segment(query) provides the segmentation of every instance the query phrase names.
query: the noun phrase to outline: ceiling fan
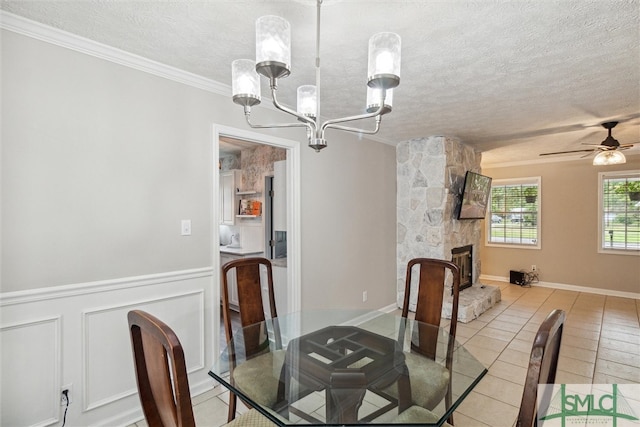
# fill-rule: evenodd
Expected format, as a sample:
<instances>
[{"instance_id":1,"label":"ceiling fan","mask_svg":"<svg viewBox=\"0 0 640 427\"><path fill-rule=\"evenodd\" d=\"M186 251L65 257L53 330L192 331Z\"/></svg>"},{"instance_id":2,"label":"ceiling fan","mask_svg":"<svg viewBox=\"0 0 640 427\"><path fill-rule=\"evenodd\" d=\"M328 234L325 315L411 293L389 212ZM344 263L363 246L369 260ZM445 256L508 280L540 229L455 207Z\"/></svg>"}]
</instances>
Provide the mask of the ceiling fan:
<instances>
[{"instance_id":1,"label":"ceiling fan","mask_svg":"<svg viewBox=\"0 0 640 427\"><path fill-rule=\"evenodd\" d=\"M617 120L600 124L608 131L608 136L599 144L583 144L594 148L587 149L573 150L556 152L544 153L540 154L540 156L555 155L582 152L590 153L584 156L585 157L595 152L599 152L594 159L593 165L617 164L626 162L624 155L618 151L631 148L636 143L620 144L616 139L612 137L612 129L618 124Z\"/></svg>"}]
</instances>

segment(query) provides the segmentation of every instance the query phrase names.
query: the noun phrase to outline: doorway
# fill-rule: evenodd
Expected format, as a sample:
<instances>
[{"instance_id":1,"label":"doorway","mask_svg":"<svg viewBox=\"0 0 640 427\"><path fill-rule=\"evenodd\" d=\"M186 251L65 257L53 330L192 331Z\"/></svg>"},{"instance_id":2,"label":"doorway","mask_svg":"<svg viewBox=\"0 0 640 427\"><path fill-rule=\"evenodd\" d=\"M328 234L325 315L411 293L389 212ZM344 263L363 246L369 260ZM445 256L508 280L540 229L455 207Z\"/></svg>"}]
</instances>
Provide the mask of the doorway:
<instances>
[{"instance_id":1,"label":"doorway","mask_svg":"<svg viewBox=\"0 0 640 427\"><path fill-rule=\"evenodd\" d=\"M221 166L220 148L229 140L242 141L248 146L255 145L263 145L281 148L286 150L286 235L286 279L285 284L282 288L286 290L287 312L300 311L301 303L300 258L300 142L288 140L245 130L237 129L224 126L214 125L212 149L213 158L212 191L212 238L213 294L214 343L216 347L224 342L224 336L219 334L221 330L220 313L220 243L220 184L218 171ZM219 353L219 348L214 348L214 355Z\"/></svg>"}]
</instances>

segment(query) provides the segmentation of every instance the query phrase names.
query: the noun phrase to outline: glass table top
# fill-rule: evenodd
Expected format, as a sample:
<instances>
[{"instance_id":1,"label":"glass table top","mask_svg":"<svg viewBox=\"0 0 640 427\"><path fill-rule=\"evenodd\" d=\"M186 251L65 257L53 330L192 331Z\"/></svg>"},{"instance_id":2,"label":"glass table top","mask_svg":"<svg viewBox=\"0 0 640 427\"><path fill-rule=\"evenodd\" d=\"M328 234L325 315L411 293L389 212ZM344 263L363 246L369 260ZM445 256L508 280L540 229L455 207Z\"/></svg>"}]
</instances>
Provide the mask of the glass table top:
<instances>
[{"instance_id":1,"label":"glass table top","mask_svg":"<svg viewBox=\"0 0 640 427\"><path fill-rule=\"evenodd\" d=\"M458 342L450 338L447 327L440 328L383 312L355 310L315 310L295 313L268 320L233 332L233 339L216 360L208 374L277 425L413 425L442 425L471 390L487 372L486 368ZM418 420L398 416L415 405L428 409L428 417Z\"/></svg>"}]
</instances>

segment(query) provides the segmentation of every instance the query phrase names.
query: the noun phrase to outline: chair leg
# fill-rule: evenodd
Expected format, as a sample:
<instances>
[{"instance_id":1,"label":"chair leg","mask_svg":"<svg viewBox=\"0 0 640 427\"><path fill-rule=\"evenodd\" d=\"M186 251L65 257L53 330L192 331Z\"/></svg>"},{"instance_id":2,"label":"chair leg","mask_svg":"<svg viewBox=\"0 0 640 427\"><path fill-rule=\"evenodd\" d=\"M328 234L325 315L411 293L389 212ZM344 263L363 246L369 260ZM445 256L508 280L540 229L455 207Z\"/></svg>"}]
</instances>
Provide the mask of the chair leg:
<instances>
[{"instance_id":1,"label":"chair leg","mask_svg":"<svg viewBox=\"0 0 640 427\"><path fill-rule=\"evenodd\" d=\"M228 414L228 418L227 422L231 422L235 417L236 412L237 396L232 392L231 391L229 397Z\"/></svg>"},{"instance_id":2,"label":"chair leg","mask_svg":"<svg viewBox=\"0 0 640 427\"><path fill-rule=\"evenodd\" d=\"M445 401L447 409L448 408L450 408L452 404L452 388L451 379L449 382L447 393L445 397ZM447 423L451 425L452 426L454 426L453 416L453 412L449 417L447 421Z\"/></svg>"}]
</instances>

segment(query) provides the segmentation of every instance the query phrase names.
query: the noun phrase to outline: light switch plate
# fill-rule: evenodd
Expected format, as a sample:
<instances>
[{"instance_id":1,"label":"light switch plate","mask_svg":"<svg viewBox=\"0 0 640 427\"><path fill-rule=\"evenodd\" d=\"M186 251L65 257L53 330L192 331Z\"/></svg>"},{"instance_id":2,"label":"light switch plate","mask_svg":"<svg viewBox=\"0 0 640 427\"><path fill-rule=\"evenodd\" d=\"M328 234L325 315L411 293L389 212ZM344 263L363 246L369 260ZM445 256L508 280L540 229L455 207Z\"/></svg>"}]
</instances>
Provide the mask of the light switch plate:
<instances>
[{"instance_id":1,"label":"light switch plate","mask_svg":"<svg viewBox=\"0 0 640 427\"><path fill-rule=\"evenodd\" d=\"M183 236L187 236L191 235L191 220L182 220L181 223L181 235Z\"/></svg>"}]
</instances>

